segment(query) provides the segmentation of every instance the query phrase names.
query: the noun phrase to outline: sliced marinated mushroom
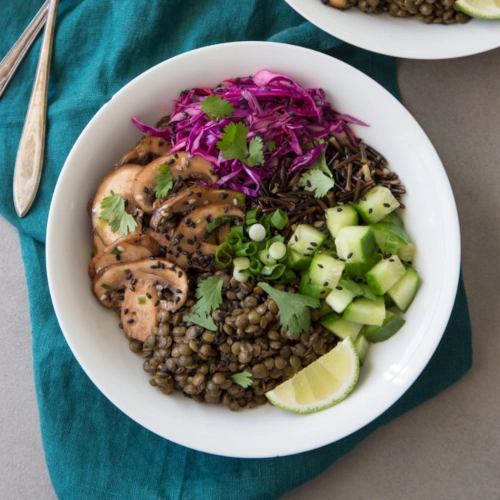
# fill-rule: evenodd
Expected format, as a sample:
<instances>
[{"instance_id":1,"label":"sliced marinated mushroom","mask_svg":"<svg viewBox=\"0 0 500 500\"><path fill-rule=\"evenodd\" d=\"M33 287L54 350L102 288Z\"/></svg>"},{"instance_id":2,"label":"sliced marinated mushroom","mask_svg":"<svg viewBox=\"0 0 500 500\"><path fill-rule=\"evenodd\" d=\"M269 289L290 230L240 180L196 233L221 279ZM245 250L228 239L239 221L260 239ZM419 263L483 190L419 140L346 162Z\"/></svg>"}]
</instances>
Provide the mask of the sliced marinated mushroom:
<instances>
[{"instance_id":1,"label":"sliced marinated mushroom","mask_svg":"<svg viewBox=\"0 0 500 500\"><path fill-rule=\"evenodd\" d=\"M146 233L140 234L135 233L117 239L112 244L105 247L93 257L89 265L89 275L92 280L95 274L108 265L119 262L123 263L146 258L159 256L167 250L164 248L162 253L162 247L156 239Z\"/></svg>"},{"instance_id":2,"label":"sliced marinated mushroom","mask_svg":"<svg viewBox=\"0 0 500 500\"><path fill-rule=\"evenodd\" d=\"M163 226L175 215L181 214L200 206L207 205L213 203L230 203L235 206L241 208L245 207L245 195L237 191L225 189L215 189L204 187L192 187L176 193L170 197L159 206L155 205L155 209L150 221L150 226L157 231L160 231Z\"/></svg>"},{"instance_id":3,"label":"sliced marinated mushroom","mask_svg":"<svg viewBox=\"0 0 500 500\"><path fill-rule=\"evenodd\" d=\"M157 157L165 155L171 149L171 145L163 139L155 136L147 136L142 139L139 142L133 149L129 151L117 162L115 166L118 167L122 165L131 163L143 166L146 165L157 158Z\"/></svg>"},{"instance_id":4,"label":"sliced marinated mushroom","mask_svg":"<svg viewBox=\"0 0 500 500\"><path fill-rule=\"evenodd\" d=\"M109 308L121 307L126 294L136 290L136 284L140 288L143 284L150 285L158 290L162 289L162 297L157 305L158 307L172 312L178 310L186 302L188 290L188 282L186 274L183 270L178 269L174 263L164 258L144 258L130 262L110 264L97 273L93 281L93 292L103 306ZM172 295L171 299L166 297L168 293Z\"/></svg>"},{"instance_id":5,"label":"sliced marinated mushroom","mask_svg":"<svg viewBox=\"0 0 500 500\"><path fill-rule=\"evenodd\" d=\"M226 204L218 203L205 205L196 208L183 218L178 225L173 235L170 246L167 250L168 258L173 260L179 265L185 268L190 267L201 269L210 269L215 261L214 255L219 244L209 243L206 242L208 232L207 225L220 217L223 226L229 221L243 223L245 217L245 213L237 207L231 204Z\"/></svg>"},{"instance_id":6,"label":"sliced marinated mushroom","mask_svg":"<svg viewBox=\"0 0 500 500\"><path fill-rule=\"evenodd\" d=\"M116 194L120 195L125 201L126 205L126 210L129 214L133 214L138 226L133 232L139 234L142 230L142 217L143 213L136 205L131 192L132 183L135 178L142 167L138 165L134 165L130 164L114 170L109 173L102 181L89 205L94 234L99 237L104 246L108 246L121 236L119 233L111 230L110 225L100 217L101 211L101 204L104 199L111 195L111 191Z\"/></svg>"},{"instance_id":7,"label":"sliced marinated mushroom","mask_svg":"<svg viewBox=\"0 0 500 500\"><path fill-rule=\"evenodd\" d=\"M354 5L353 4L350 0L324 0L325 4L341 10L345 10L350 8Z\"/></svg>"},{"instance_id":8,"label":"sliced marinated mushroom","mask_svg":"<svg viewBox=\"0 0 500 500\"><path fill-rule=\"evenodd\" d=\"M134 285L134 292L129 290L125 293L120 312L121 324L126 335L131 338L144 342L151 333L153 327L158 326L159 322L157 318L160 307L159 304L161 297L158 290L151 283L143 282L142 280Z\"/></svg>"},{"instance_id":9,"label":"sliced marinated mushroom","mask_svg":"<svg viewBox=\"0 0 500 500\"><path fill-rule=\"evenodd\" d=\"M195 181L202 181L208 184L213 184L220 178L214 173L212 164L200 156L196 155L190 159L187 152L178 152L160 157L143 167L134 180L132 187L132 193L136 204L147 213L154 213L154 203L156 199L155 190L157 176L160 174L159 169L161 165L168 165L174 178L186 181L190 180Z\"/></svg>"}]
</instances>

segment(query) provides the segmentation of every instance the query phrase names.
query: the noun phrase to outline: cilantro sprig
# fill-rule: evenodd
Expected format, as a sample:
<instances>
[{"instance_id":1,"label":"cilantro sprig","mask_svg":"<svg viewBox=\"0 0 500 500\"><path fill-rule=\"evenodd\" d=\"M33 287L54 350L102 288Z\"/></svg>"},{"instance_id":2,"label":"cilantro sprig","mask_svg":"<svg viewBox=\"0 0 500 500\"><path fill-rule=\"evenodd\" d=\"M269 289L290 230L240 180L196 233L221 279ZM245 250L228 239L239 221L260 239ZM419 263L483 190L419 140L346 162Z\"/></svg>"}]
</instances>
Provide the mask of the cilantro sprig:
<instances>
[{"instance_id":1,"label":"cilantro sprig","mask_svg":"<svg viewBox=\"0 0 500 500\"><path fill-rule=\"evenodd\" d=\"M246 388L252 385L252 375L250 372L244 371L242 372L233 374L229 377L233 380L233 382L239 385L244 388Z\"/></svg>"},{"instance_id":2,"label":"cilantro sprig","mask_svg":"<svg viewBox=\"0 0 500 500\"><path fill-rule=\"evenodd\" d=\"M277 290L267 283L262 282L258 285L275 301L280 313L280 323L283 328L295 336L300 336L301 333L309 330L311 321L310 308L320 308L320 303L319 299L299 294L293 294Z\"/></svg>"},{"instance_id":3,"label":"cilantro sprig","mask_svg":"<svg viewBox=\"0 0 500 500\"><path fill-rule=\"evenodd\" d=\"M207 97L200 103L200 107L211 120L215 122L228 116L231 116L234 112L234 108L232 104L218 95L214 94Z\"/></svg>"},{"instance_id":4,"label":"cilantro sprig","mask_svg":"<svg viewBox=\"0 0 500 500\"><path fill-rule=\"evenodd\" d=\"M168 165L163 164L158 167L159 174L156 177L155 182L155 186L154 190L156 198L166 198L173 186L174 178Z\"/></svg>"},{"instance_id":5,"label":"cilantro sprig","mask_svg":"<svg viewBox=\"0 0 500 500\"><path fill-rule=\"evenodd\" d=\"M110 192L110 196L105 197L100 204L101 209L100 216L101 219L108 223L112 231L117 232L122 236L126 236L128 234L133 232L137 227L137 222L132 215L126 212L126 203L124 198L111 190Z\"/></svg>"},{"instance_id":6,"label":"cilantro sprig","mask_svg":"<svg viewBox=\"0 0 500 500\"><path fill-rule=\"evenodd\" d=\"M326 175L323 171L319 169L314 168L308 170L302 174L299 180L300 184L308 191L313 192L316 198L320 198L325 197L329 190L333 188L336 182L330 177Z\"/></svg>"},{"instance_id":7,"label":"cilantro sprig","mask_svg":"<svg viewBox=\"0 0 500 500\"><path fill-rule=\"evenodd\" d=\"M203 280L198 284L195 295L198 300L195 306L195 312L183 317L184 321L192 322L212 331L216 331L217 327L214 322L210 314L214 309L217 309L222 302L222 289L223 281L216 277Z\"/></svg>"},{"instance_id":8,"label":"cilantro sprig","mask_svg":"<svg viewBox=\"0 0 500 500\"><path fill-rule=\"evenodd\" d=\"M249 166L252 167L264 164L263 145L261 137L254 137L247 143L247 139L250 130L241 122L235 123L233 122L225 126L221 135L221 140L217 142L217 146L221 151L222 156L227 160L239 160Z\"/></svg>"}]
</instances>

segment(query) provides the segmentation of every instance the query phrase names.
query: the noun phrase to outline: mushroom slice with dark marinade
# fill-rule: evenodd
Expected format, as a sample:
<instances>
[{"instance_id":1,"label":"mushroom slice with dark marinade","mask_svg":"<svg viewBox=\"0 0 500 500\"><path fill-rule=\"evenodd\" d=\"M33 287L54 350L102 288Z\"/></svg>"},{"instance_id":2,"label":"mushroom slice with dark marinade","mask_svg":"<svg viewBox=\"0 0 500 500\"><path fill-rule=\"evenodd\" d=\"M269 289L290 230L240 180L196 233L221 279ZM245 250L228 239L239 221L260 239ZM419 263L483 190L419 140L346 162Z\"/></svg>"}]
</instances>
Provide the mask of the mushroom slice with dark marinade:
<instances>
[{"instance_id":1,"label":"mushroom slice with dark marinade","mask_svg":"<svg viewBox=\"0 0 500 500\"><path fill-rule=\"evenodd\" d=\"M89 275L92 280L96 273L108 265L120 262L124 263L145 258L160 256L162 253L162 248L159 242L148 234L143 233L141 234L134 233L129 235L119 238L96 254L92 259L89 265Z\"/></svg>"},{"instance_id":2,"label":"mushroom slice with dark marinade","mask_svg":"<svg viewBox=\"0 0 500 500\"><path fill-rule=\"evenodd\" d=\"M140 140L136 146L125 154L115 165L115 167L119 167L125 164L131 164L129 163L137 164L142 166L146 165L157 158L157 157L165 155L171 149L171 145L162 138L151 136L146 136Z\"/></svg>"},{"instance_id":3,"label":"mushroom slice with dark marinade","mask_svg":"<svg viewBox=\"0 0 500 500\"><path fill-rule=\"evenodd\" d=\"M133 233L141 233L142 229L142 218L143 212L136 205L131 190L132 183L135 178L142 167L138 165L134 165L130 164L114 170L104 177L95 194L89 203L89 210L91 215L94 234L99 237L104 246L108 246L122 236L117 231L113 231L108 223L100 217L102 209L101 204L105 198L110 196L114 193L122 197L126 205L126 212L133 215L137 225Z\"/></svg>"},{"instance_id":4,"label":"mushroom slice with dark marinade","mask_svg":"<svg viewBox=\"0 0 500 500\"><path fill-rule=\"evenodd\" d=\"M186 273L175 266L173 262L162 258L144 258L132 262L111 264L101 269L95 276L92 286L94 295L104 307L112 309L119 308L123 327L127 336L143 341L151 332L151 328L157 325L157 313L162 309L174 312L181 308L186 302L188 291L188 281Z\"/></svg>"},{"instance_id":5,"label":"mushroom slice with dark marinade","mask_svg":"<svg viewBox=\"0 0 500 500\"><path fill-rule=\"evenodd\" d=\"M154 203L156 199L155 190L157 178L160 174L160 167L164 165L168 166L172 175L174 180L191 181L195 182L200 181L210 185L218 181L219 177L214 173L212 164L200 156L196 155L190 158L187 152L176 152L158 158L142 168L134 180L132 187L132 193L136 204L147 213L154 213Z\"/></svg>"},{"instance_id":6,"label":"mushroom slice with dark marinade","mask_svg":"<svg viewBox=\"0 0 500 500\"><path fill-rule=\"evenodd\" d=\"M185 268L191 267L199 269L207 269L214 260L214 254L219 244L206 242L211 233L210 226L214 227L213 231L220 232L222 226L236 223L243 224L245 219L245 213L239 208L232 204L218 203L212 203L195 208L180 221L172 237L170 246L167 250L169 258L174 260L177 264Z\"/></svg>"},{"instance_id":7,"label":"mushroom slice with dark marinade","mask_svg":"<svg viewBox=\"0 0 500 500\"><path fill-rule=\"evenodd\" d=\"M150 226L158 232L170 218L176 215L181 214L198 207L214 203L224 203L231 204L239 208L244 208L245 204L245 195L237 191L225 189L216 189L205 187L193 187L181 191L170 197L159 206L155 205L155 209L150 221Z\"/></svg>"}]
</instances>

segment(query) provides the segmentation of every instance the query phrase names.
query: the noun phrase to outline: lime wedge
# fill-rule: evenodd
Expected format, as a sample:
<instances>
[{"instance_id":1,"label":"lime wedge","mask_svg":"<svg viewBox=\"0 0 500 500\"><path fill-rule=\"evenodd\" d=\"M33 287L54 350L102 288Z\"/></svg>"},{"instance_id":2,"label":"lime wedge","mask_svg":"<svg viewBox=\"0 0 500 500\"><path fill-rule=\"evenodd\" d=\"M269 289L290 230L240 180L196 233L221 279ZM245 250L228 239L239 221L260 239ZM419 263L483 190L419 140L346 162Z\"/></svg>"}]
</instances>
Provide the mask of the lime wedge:
<instances>
[{"instance_id":1,"label":"lime wedge","mask_svg":"<svg viewBox=\"0 0 500 500\"><path fill-rule=\"evenodd\" d=\"M500 19L500 0L457 0L455 3L456 7L463 12L473 17L485 19Z\"/></svg>"},{"instance_id":2,"label":"lime wedge","mask_svg":"<svg viewBox=\"0 0 500 500\"><path fill-rule=\"evenodd\" d=\"M360 361L355 347L351 338L347 337L328 353L322 356L289 379L272 390L266 393L266 397L274 405L287 411L298 413L313 413L331 407L344 399L354 388L358 380Z\"/></svg>"}]
</instances>

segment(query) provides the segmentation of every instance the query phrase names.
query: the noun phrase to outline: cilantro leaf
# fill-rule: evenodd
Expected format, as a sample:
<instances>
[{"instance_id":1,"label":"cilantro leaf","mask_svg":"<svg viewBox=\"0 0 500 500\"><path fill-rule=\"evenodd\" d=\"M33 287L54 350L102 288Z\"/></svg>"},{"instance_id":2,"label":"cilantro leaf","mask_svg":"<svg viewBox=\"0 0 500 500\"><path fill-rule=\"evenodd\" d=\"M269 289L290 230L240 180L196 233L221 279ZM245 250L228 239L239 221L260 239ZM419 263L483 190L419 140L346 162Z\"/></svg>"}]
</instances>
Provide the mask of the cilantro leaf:
<instances>
[{"instance_id":1,"label":"cilantro leaf","mask_svg":"<svg viewBox=\"0 0 500 500\"><path fill-rule=\"evenodd\" d=\"M323 171L317 168L313 168L308 170L302 174L299 180L300 184L304 187L305 190L313 192L315 197L318 198L324 197L328 192L328 191L334 187L335 181L324 173Z\"/></svg>"},{"instance_id":2,"label":"cilantro leaf","mask_svg":"<svg viewBox=\"0 0 500 500\"><path fill-rule=\"evenodd\" d=\"M247 138L249 130L242 122L237 123L231 123L225 126L221 135L221 140L217 142L217 146L222 152L222 156L227 160L231 160L236 159L241 161L251 167L264 162L262 138L253 137L247 145Z\"/></svg>"},{"instance_id":3,"label":"cilantro leaf","mask_svg":"<svg viewBox=\"0 0 500 500\"><path fill-rule=\"evenodd\" d=\"M217 277L213 277L202 281L198 285L195 295L198 300L195 306L195 312L183 317L184 321L190 321L210 330L216 331L217 327L209 314L222 303L222 289L223 281Z\"/></svg>"},{"instance_id":4,"label":"cilantro leaf","mask_svg":"<svg viewBox=\"0 0 500 500\"><path fill-rule=\"evenodd\" d=\"M137 222L132 215L127 213L125 207L125 199L111 190L110 192L110 196L105 197L100 204L101 210L100 215L101 219L108 223L112 231L116 232L117 230L120 236L125 236L135 230L137 226Z\"/></svg>"},{"instance_id":5,"label":"cilantro leaf","mask_svg":"<svg viewBox=\"0 0 500 500\"><path fill-rule=\"evenodd\" d=\"M164 164L161 164L158 169L159 173L156 177L155 182L155 196L158 198L165 198L173 186L174 178L168 165Z\"/></svg>"},{"instance_id":6,"label":"cilantro leaf","mask_svg":"<svg viewBox=\"0 0 500 500\"><path fill-rule=\"evenodd\" d=\"M221 119L231 115L234 113L234 108L232 104L228 101L219 96L214 94L205 98L200 105L201 108L210 119L215 122Z\"/></svg>"},{"instance_id":7,"label":"cilantro leaf","mask_svg":"<svg viewBox=\"0 0 500 500\"><path fill-rule=\"evenodd\" d=\"M224 224L233 222L239 218L236 216L220 216L222 217L217 217L212 220L206 227L206 231L209 233L213 232L215 229Z\"/></svg>"},{"instance_id":8,"label":"cilantro leaf","mask_svg":"<svg viewBox=\"0 0 500 500\"><path fill-rule=\"evenodd\" d=\"M240 373L237 373L233 374L229 377L233 380L233 382L239 385L244 388L246 388L252 385L252 375L250 372L244 371Z\"/></svg>"},{"instance_id":9,"label":"cilantro leaf","mask_svg":"<svg viewBox=\"0 0 500 500\"><path fill-rule=\"evenodd\" d=\"M258 284L276 303L280 312L280 323L283 328L295 336L300 336L301 333L309 330L311 318L309 308L320 308L320 300L311 297L299 294L293 294L277 290L267 283L262 282Z\"/></svg>"},{"instance_id":10,"label":"cilantro leaf","mask_svg":"<svg viewBox=\"0 0 500 500\"><path fill-rule=\"evenodd\" d=\"M325 146L316 160L309 168L312 169L319 169L331 178L333 176L332 172L328 166L326 159L326 148Z\"/></svg>"},{"instance_id":11,"label":"cilantro leaf","mask_svg":"<svg viewBox=\"0 0 500 500\"><path fill-rule=\"evenodd\" d=\"M271 152L275 151L277 148L276 142L274 140L270 139L265 142L265 146L268 151Z\"/></svg>"},{"instance_id":12,"label":"cilantro leaf","mask_svg":"<svg viewBox=\"0 0 500 500\"><path fill-rule=\"evenodd\" d=\"M194 313L192 313L183 317L184 322L185 321L194 323L206 329L213 331L217 331L217 327L214 322L211 316L207 314L200 313L197 311Z\"/></svg>"}]
</instances>

